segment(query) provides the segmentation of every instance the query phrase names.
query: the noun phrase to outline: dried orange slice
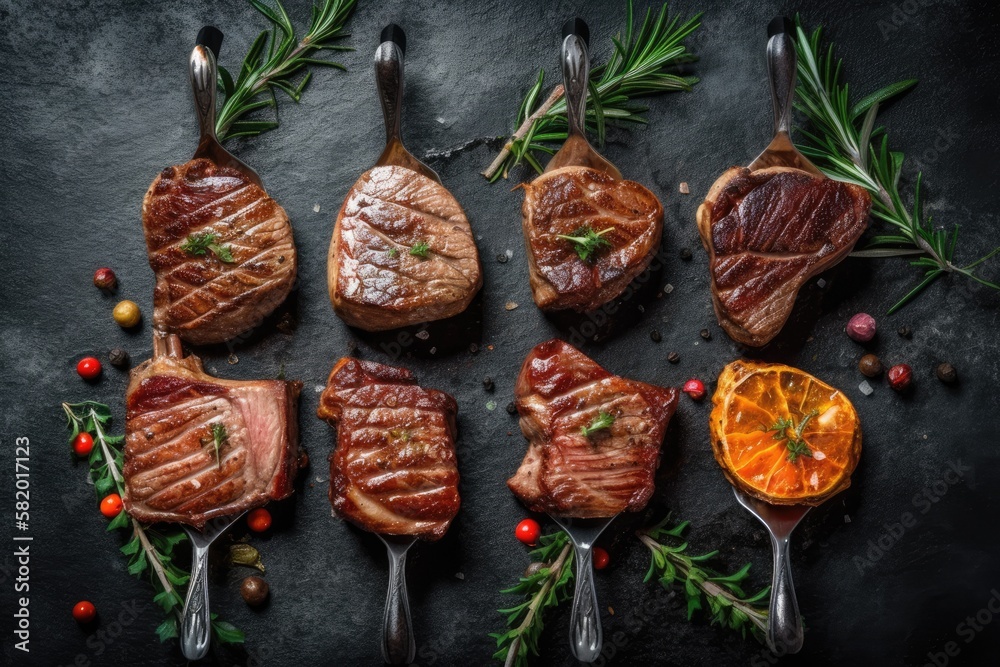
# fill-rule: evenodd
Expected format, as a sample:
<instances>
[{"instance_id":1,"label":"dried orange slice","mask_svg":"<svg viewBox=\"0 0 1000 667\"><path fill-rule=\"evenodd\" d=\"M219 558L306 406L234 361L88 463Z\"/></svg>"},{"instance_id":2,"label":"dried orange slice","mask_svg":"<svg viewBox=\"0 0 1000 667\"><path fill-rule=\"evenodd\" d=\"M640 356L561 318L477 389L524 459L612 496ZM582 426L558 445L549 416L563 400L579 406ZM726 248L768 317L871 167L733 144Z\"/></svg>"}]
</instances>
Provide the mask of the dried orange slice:
<instances>
[{"instance_id":1,"label":"dried orange slice","mask_svg":"<svg viewBox=\"0 0 1000 667\"><path fill-rule=\"evenodd\" d=\"M728 364L720 375L713 401L710 426L714 454L729 481L744 492L770 503L816 505L850 486L850 477L858 462L861 450L861 428L855 409L844 394L807 373L786 365L739 360Z\"/></svg>"}]
</instances>

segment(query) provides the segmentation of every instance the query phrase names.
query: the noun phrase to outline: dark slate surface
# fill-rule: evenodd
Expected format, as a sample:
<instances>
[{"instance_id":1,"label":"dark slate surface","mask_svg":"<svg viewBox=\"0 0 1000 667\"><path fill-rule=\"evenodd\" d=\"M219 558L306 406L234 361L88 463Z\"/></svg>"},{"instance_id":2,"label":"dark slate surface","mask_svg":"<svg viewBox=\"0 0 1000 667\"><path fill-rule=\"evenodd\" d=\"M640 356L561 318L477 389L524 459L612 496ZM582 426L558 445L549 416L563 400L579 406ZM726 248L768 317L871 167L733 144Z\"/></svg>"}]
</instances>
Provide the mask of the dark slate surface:
<instances>
[{"instance_id":1,"label":"dark slate surface","mask_svg":"<svg viewBox=\"0 0 1000 667\"><path fill-rule=\"evenodd\" d=\"M286 309L301 321L293 336L276 331L273 319L234 349L236 366L224 346L199 350L211 372L230 379L286 376L303 380L302 438L314 461L294 498L275 509L275 529L253 542L262 550L273 595L267 609L251 612L238 597L239 572L217 573L211 590L214 608L247 632L246 651L217 650L212 662L223 665L376 665L387 562L376 540L331 518L326 494L332 431L314 417L319 390L334 360L356 342L363 358L409 365L426 385L450 391L460 404L463 511L444 541L416 549L409 569L421 665L485 665L494 647L486 634L501 627L495 609L513 601L498 593L529 561L510 531L525 512L504 485L526 448L506 407L520 362L533 345L553 336L585 337L584 350L616 373L670 386L696 375L709 381L741 352L718 328L711 310L705 257L692 218L702 195L724 167L749 161L769 140L770 110L763 59L765 25L774 14L804 9L811 24L824 23L848 60L846 74L860 92L912 75L921 85L884 114L895 147L910 156L903 180L910 186L918 159L926 173L927 209L940 224L962 224L961 259L976 258L996 242L998 48L995 10L990 2L734 2L677 2L673 8L686 15L704 8L704 26L689 43L700 56L696 91L652 100L649 128L613 132L606 153L626 175L655 188L667 210L662 266L606 325L580 317L546 318L531 303L519 223L520 194L505 183L488 186L481 177L539 65L555 69L561 23L576 12L589 20L599 63L625 15L623 2L362 2L350 26L357 52L341 55L350 72L320 71L299 106L281 100L281 129L230 148L257 169L293 221L301 259L302 282ZM151 352L149 321L133 334L120 331L109 315L116 298L132 298L150 315L153 277L146 262L138 211L143 193L159 169L188 159L196 139L185 61L199 26L212 21L227 33L221 62L233 68L263 20L243 2L122 3L80 0L62 3L2 2L2 178L2 462L4 535L12 530L13 439L30 436L32 477L31 654L12 650L13 557L6 537L0 569L4 660L25 664L161 665L183 663L175 642L160 645L153 632L160 619L147 583L129 577L85 479L85 468L68 456L58 403L92 398L112 404L120 427L126 374L109 367L94 387L81 382L72 369L77 359L121 344L139 361ZM848 260L804 291L787 333L760 356L794 364L841 388L856 402L865 430L864 454L851 490L809 515L795 537L792 558L807 630L804 652L786 664L993 664L1000 647L998 608L997 468L998 294L963 280L941 280L913 305L888 318L883 313L918 277L902 260ZM352 182L377 157L383 135L370 62L378 32L391 19L409 34L404 132L410 149L427 158L469 213L484 261L485 287L467 314L410 343L349 330L334 316L326 295L325 258L334 215ZM699 620L688 623L679 599L641 582L648 558L631 529L670 510L691 522L694 550L720 549L725 568L752 561L754 586L766 583L771 559L766 536L736 504L708 448L705 405L683 398L667 442L655 501L645 517L619 521L607 539L614 565L597 577L607 643L605 663L684 665L773 664L762 646ZM866 349L915 368L915 390L900 397L879 380L871 397L860 394L856 361ZM568 665L567 606L550 615L538 664ZM847 339L842 326L858 310L877 315L881 334L867 349ZM99 631L89 636L70 618L71 605L90 598L101 612ZM90 283L93 269L112 266L122 281L117 297L102 296ZM962 382L950 389L933 378L933 364L946 359L957 366ZM297 21L307 16L308 2L287 2ZM913 528L896 529L905 512L914 516ZM900 324L914 329L911 341L895 335ZM495 393L482 390L484 375L496 379ZM678 258L684 246L695 251L690 263ZM665 362L673 349L682 357L676 367ZM983 274L1000 277L995 262Z\"/></svg>"}]
</instances>

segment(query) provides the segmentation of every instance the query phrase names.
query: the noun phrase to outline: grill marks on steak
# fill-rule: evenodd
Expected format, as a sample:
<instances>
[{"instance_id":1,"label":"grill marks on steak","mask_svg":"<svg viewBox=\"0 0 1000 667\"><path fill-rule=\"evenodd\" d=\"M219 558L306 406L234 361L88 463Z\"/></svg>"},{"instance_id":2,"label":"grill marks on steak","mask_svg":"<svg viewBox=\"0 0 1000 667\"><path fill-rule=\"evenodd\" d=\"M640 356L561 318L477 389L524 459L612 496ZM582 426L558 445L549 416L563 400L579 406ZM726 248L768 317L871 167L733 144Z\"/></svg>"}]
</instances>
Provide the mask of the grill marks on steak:
<instances>
[{"instance_id":1,"label":"grill marks on steak","mask_svg":"<svg viewBox=\"0 0 1000 667\"><path fill-rule=\"evenodd\" d=\"M698 226L704 244L710 255L713 301L720 324L735 341L755 347L764 345L776 336L788 318L799 290L808 279L838 263L851 251L865 229L871 201L867 192L859 186L818 177L796 169L777 167L752 172L735 166L723 174L713 186L698 212Z\"/></svg>"},{"instance_id":2,"label":"grill marks on steak","mask_svg":"<svg viewBox=\"0 0 1000 667\"><path fill-rule=\"evenodd\" d=\"M604 173L590 168L570 166L543 174L525 187L525 198L522 206L523 228L529 262L529 275L535 302L543 310L574 309L581 312L592 310L620 295L632 280L648 267L661 241L663 209L656 196L638 183L615 179ZM602 237L612 245L600 249L587 261L579 258L572 243L558 235L573 235L586 225L596 232L614 228Z\"/></svg>"},{"instance_id":3,"label":"grill marks on steak","mask_svg":"<svg viewBox=\"0 0 1000 667\"><path fill-rule=\"evenodd\" d=\"M173 354L162 354L133 368L126 396L127 415L124 460L125 493L124 504L130 515L139 521L184 523L201 529L210 518L231 515L291 495L298 464L297 402L301 383L274 380L236 381L216 379L204 373L200 360L196 356L180 357L178 342L173 345ZM216 457L213 425L223 424L226 436Z\"/></svg>"},{"instance_id":4,"label":"grill marks on steak","mask_svg":"<svg viewBox=\"0 0 1000 667\"><path fill-rule=\"evenodd\" d=\"M412 170L397 166L378 166L363 174L350 191L337 218L328 261L328 287L334 309L347 324L371 331L379 331L451 317L465 310L482 285L481 265L470 225L459 203L441 184ZM420 243L426 243L430 246L426 258L410 254L410 249Z\"/></svg>"},{"instance_id":5,"label":"grill marks on steak","mask_svg":"<svg viewBox=\"0 0 1000 667\"><path fill-rule=\"evenodd\" d=\"M654 490L654 475L659 463L660 449L667 425L677 405L677 391L614 376L574 347L560 340L554 339L536 346L524 362L516 386L516 400L522 432L529 441L528 451L517 473L508 480L508 486L530 510L561 516L591 518L612 516L623 511L639 511L645 507ZM603 411L616 418L610 427L585 436L581 433Z\"/></svg>"},{"instance_id":6,"label":"grill marks on steak","mask_svg":"<svg viewBox=\"0 0 1000 667\"><path fill-rule=\"evenodd\" d=\"M154 323L158 329L178 335L190 343L203 344L223 342L257 325L285 299L293 287L296 275L296 253L290 224L285 211L258 186L237 170L219 166L210 160L201 158L164 170L153 182L144 199L142 215L150 264L156 276L154 295ZM203 255L192 255L181 249L188 236L212 233L219 245L229 246L235 262L225 263L209 250Z\"/></svg>"},{"instance_id":7,"label":"grill marks on steak","mask_svg":"<svg viewBox=\"0 0 1000 667\"><path fill-rule=\"evenodd\" d=\"M389 535L415 535L428 541L443 537L459 508L458 473L455 448L457 404L451 396L443 392L418 386L415 378L408 370L350 358L342 358L335 364L320 400L318 416L337 427L337 446L331 458L330 500L336 514L371 532Z\"/></svg>"}]
</instances>

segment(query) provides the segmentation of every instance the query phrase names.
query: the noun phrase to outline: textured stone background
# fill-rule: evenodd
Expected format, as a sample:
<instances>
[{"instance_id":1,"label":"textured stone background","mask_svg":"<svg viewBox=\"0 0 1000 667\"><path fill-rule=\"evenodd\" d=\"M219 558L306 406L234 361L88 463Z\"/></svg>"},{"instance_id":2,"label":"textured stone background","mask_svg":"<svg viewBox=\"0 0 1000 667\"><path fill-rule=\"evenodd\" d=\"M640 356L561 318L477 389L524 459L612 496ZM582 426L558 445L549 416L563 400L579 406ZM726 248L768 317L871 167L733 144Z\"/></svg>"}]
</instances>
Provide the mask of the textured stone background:
<instances>
[{"instance_id":1,"label":"textured stone background","mask_svg":"<svg viewBox=\"0 0 1000 667\"><path fill-rule=\"evenodd\" d=\"M273 594L269 608L254 613L238 597L239 571L217 573L211 591L214 609L247 632L245 651L216 650L215 664L376 665L387 561L377 540L331 518L326 494L332 431L314 417L319 389L335 359L354 341L365 358L408 365L426 385L452 392L460 405L463 510L445 540L415 549L409 570L421 665L486 665L494 648L486 633L502 627L495 610L514 601L498 593L529 561L510 531L525 512L504 485L526 447L506 406L520 362L532 346L552 336L596 335L582 348L614 372L671 386L698 375L711 385L722 366L742 353L717 327L710 305L706 257L697 239L693 211L723 168L748 161L769 141L770 108L764 65L765 25L776 13L802 10L809 25L826 24L858 94L911 75L921 84L883 114L894 148L907 152L907 191L920 161L925 173L927 209L941 225L962 225L961 260L976 258L997 243L998 49L996 10L990 2L674 2L672 9L686 16L704 9L704 25L690 41L702 82L691 92L652 99L648 127L612 132L606 153L627 175L652 187L665 204L664 266L609 322L596 329L583 317L545 318L531 303L514 182L487 185L478 173L491 159L539 65L555 72L561 22L577 12L591 22L595 62L602 62L624 19L624 2L361 2L347 42L359 50L340 55L349 72L319 71L299 106L280 100L281 129L229 147L255 168L293 220L301 261L301 284L285 308L301 321L293 336L277 332L274 319L235 347L236 366L224 346L197 350L213 373L230 378L272 378L282 370L305 383L299 424L313 463L294 498L275 508L275 529L253 542L262 550ZM0 546L3 658L21 664L182 665L175 641L161 645L152 632L161 619L147 584L125 574L118 535L106 534L82 465L68 456L59 402L95 399L111 404L120 430L126 374L109 367L95 387L81 382L72 369L77 359L122 345L139 361L151 355L150 326L124 333L109 317L116 298L132 298L150 315L152 286L139 219L142 194L159 169L188 159L197 139L185 63L199 26L211 21L227 33L221 63L234 69L264 20L243 2L13 2L0 1L3 131L0 135L2 296L0 359L3 533L12 530L13 438L31 437L33 543L31 660L12 650L11 543ZM866 448L852 488L809 516L796 534L792 555L800 603L808 625L804 651L786 664L923 664L953 640L960 652L951 664L990 664L1000 650L1000 618L970 636L956 626L985 607L1000 585L997 532L998 294L966 280L940 280L912 305L890 318L883 313L919 276L903 260L848 260L825 276L826 287L806 286L787 332L759 356L794 364L845 390L862 414ZM392 19L409 33L404 132L409 148L430 162L469 213L484 261L486 287L465 316L429 328L430 338L397 348L396 334L373 336L344 327L327 303L324 261L335 213L354 179L377 158L383 135L370 64L379 29ZM737 505L710 452L705 423L709 406L683 399L667 440L655 501L645 516L619 520L604 541L614 565L597 576L605 629L607 664L726 665L771 662L762 646L699 620L688 623L679 599L641 581L649 557L632 530L665 514L692 521L692 550L720 549L725 569L752 562L754 587L767 583L771 556L766 536ZM910 362L917 378L911 395L899 396L878 380L873 396L861 396L856 361L865 350L842 334L845 321L860 310L879 317L881 333L869 347L889 362ZM539 664L568 665L567 605L549 616ZM104 638L88 637L70 618L71 604L89 598L100 609ZM92 288L91 273L102 264L115 268L122 284L115 298ZM955 363L962 383L949 389L932 377L939 360ZM889 529L908 511L917 524L895 539ZM288 0L288 11L301 26L310 3ZM952 486L939 481L960 460L964 476ZM914 329L912 341L894 334L903 323ZM482 390L483 376L495 378L495 393ZM997 260L982 275L1000 279ZM678 258L684 246L695 252L690 263ZM881 539L888 547L880 558L871 546ZM673 349L682 357L676 367L665 362ZM938 502L914 500L927 489Z\"/></svg>"}]
</instances>

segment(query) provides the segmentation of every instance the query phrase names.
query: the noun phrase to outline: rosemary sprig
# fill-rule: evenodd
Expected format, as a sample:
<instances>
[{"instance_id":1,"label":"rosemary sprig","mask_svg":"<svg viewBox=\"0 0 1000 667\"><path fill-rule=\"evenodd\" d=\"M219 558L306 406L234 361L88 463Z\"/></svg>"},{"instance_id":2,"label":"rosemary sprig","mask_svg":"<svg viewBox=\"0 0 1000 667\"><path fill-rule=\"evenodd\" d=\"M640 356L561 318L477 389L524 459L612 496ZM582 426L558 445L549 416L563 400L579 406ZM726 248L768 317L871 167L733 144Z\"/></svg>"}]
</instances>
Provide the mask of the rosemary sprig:
<instances>
[{"instance_id":1,"label":"rosemary sprig","mask_svg":"<svg viewBox=\"0 0 1000 667\"><path fill-rule=\"evenodd\" d=\"M275 91L280 90L298 103L313 74L309 71L297 82L293 81L301 71L309 66L331 67L344 70L343 64L315 57L322 50L345 51L354 49L332 43L348 36L343 30L355 7L356 0L321 0L313 6L308 30L300 40L296 36L294 26L280 1L248 0L251 5L272 23L271 29L262 31L252 44L235 79L225 68L219 66L219 81L225 99L216 117L216 130L220 140L243 136L253 136L278 127L279 123L276 116L271 120L243 120L247 114L267 108L276 109L277 105Z\"/></svg>"},{"instance_id":2,"label":"rosemary sprig","mask_svg":"<svg viewBox=\"0 0 1000 667\"><path fill-rule=\"evenodd\" d=\"M690 621L695 611L704 609L707 603L712 622L739 631L745 638L747 629L761 642L766 634L768 611L766 607L770 586L748 597L743 589L751 564L745 565L733 574L724 575L703 563L718 555L718 550L696 556L686 554L688 544L682 536L690 525L685 521L671 528L666 527L670 520L669 516L653 527L638 531L638 537L651 553L651 565L643 581L647 582L654 578L665 588L670 589L675 583L683 585L687 603L687 616ZM663 544L664 540L675 544Z\"/></svg>"},{"instance_id":3,"label":"rosemary sprig","mask_svg":"<svg viewBox=\"0 0 1000 667\"><path fill-rule=\"evenodd\" d=\"M594 231L590 224L574 231L572 235L566 235L560 234L555 236L570 242L581 260L586 261L592 260L597 251L603 247L611 247L612 244L603 236L611 231L615 228L610 227L598 232Z\"/></svg>"},{"instance_id":4,"label":"rosemary sprig","mask_svg":"<svg viewBox=\"0 0 1000 667\"><path fill-rule=\"evenodd\" d=\"M516 606L498 610L506 619L507 631L500 633L491 633L490 637L496 640L498 649L492 657L504 661L505 667L525 667L528 663L529 654L538 655L538 643L543 627L543 611L571 598L573 575L573 548L566 533L560 532L540 537L541 547L531 552L534 562L541 565L520 578L519 583L500 592L525 596L525 600Z\"/></svg>"},{"instance_id":5,"label":"rosemary sprig","mask_svg":"<svg viewBox=\"0 0 1000 667\"><path fill-rule=\"evenodd\" d=\"M132 518L123 510L109 524L106 530L127 529L131 531L130 539L119 549L128 559L127 569L130 575L141 577L148 572L155 593L154 600L167 616L156 630L161 642L177 636L186 587L190 575L174 562L174 549L187 541L186 533L178 526L154 530ZM62 408L66 416L70 442L81 432L87 432L93 437L95 445L88 459L90 476L99 500L113 491L124 496L124 479L122 473L124 436L113 436L106 433L112 422L110 407L90 400L79 403L63 403ZM218 620L216 615L212 614L212 630L217 640L223 643L243 643L244 634L228 622Z\"/></svg>"},{"instance_id":6,"label":"rosemary sprig","mask_svg":"<svg viewBox=\"0 0 1000 667\"><path fill-rule=\"evenodd\" d=\"M212 423L212 439L214 447L214 452L218 467L221 469L221 463L220 450L228 441L228 435L225 425L221 422Z\"/></svg>"},{"instance_id":7,"label":"rosemary sprig","mask_svg":"<svg viewBox=\"0 0 1000 667\"><path fill-rule=\"evenodd\" d=\"M181 244L180 249L187 254L197 256L204 256L209 250L221 261L225 263L234 263L234 259L229 245L223 245L218 242L215 234L208 232L206 233L189 235L183 244Z\"/></svg>"},{"instance_id":8,"label":"rosemary sprig","mask_svg":"<svg viewBox=\"0 0 1000 667\"><path fill-rule=\"evenodd\" d=\"M959 226L955 225L951 231L933 226L931 216L924 217L920 190L923 173L917 173L912 195L912 207L907 207L899 188L904 157L902 153L889 150L885 128L874 126L880 104L911 88L918 82L914 79L904 80L882 88L851 104L846 83L840 84L841 59L835 58L832 43L823 52L820 47L822 26L807 35L797 15L796 20L798 64L798 81L795 106L808 118L810 129L800 131L808 142L798 148L810 158L831 178L856 184L869 191L873 200L872 215L894 227L891 233L875 235L864 250L854 253L855 256L880 257L918 255L910 264L925 270L923 279L888 310L889 315L909 302L940 276L950 273L965 276L991 288L1000 290L1000 285L976 276L973 269L1000 252L1000 245L970 264L960 265L954 263Z\"/></svg>"},{"instance_id":9,"label":"rosemary sprig","mask_svg":"<svg viewBox=\"0 0 1000 667\"><path fill-rule=\"evenodd\" d=\"M609 428L615 421L615 417L609 413L602 411L599 415L593 418L589 425L585 426L581 426L581 432L584 437L589 437L595 432L600 430Z\"/></svg>"},{"instance_id":10,"label":"rosemary sprig","mask_svg":"<svg viewBox=\"0 0 1000 667\"><path fill-rule=\"evenodd\" d=\"M410 248L409 253L411 256L415 256L423 258L427 258L430 250L430 245L425 241L420 241Z\"/></svg>"},{"instance_id":11,"label":"rosemary sprig","mask_svg":"<svg viewBox=\"0 0 1000 667\"><path fill-rule=\"evenodd\" d=\"M648 107L635 104L634 98L672 91L690 91L698 79L673 73L674 68L698 59L687 50L684 40L700 26L700 14L682 22L676 16L670 17L665 3L656 14L649 8L639 29L635 30L632 0L628 0L624 39L620 33L612 38L613 52L608 62L591 70L586 115L587 129L596 135L599 144L604 145L607 122L645 123ZM516 130L491 164L482 174L492 182L507 174L512 167L525 161L540 174L543 170L537 155L543 153L554 154L553 144L567 139L566 105L561 84L543 101L540 96L544 87L545 72L543 68L521 104L515 124Z\"/></svg>"}]
</instances>

